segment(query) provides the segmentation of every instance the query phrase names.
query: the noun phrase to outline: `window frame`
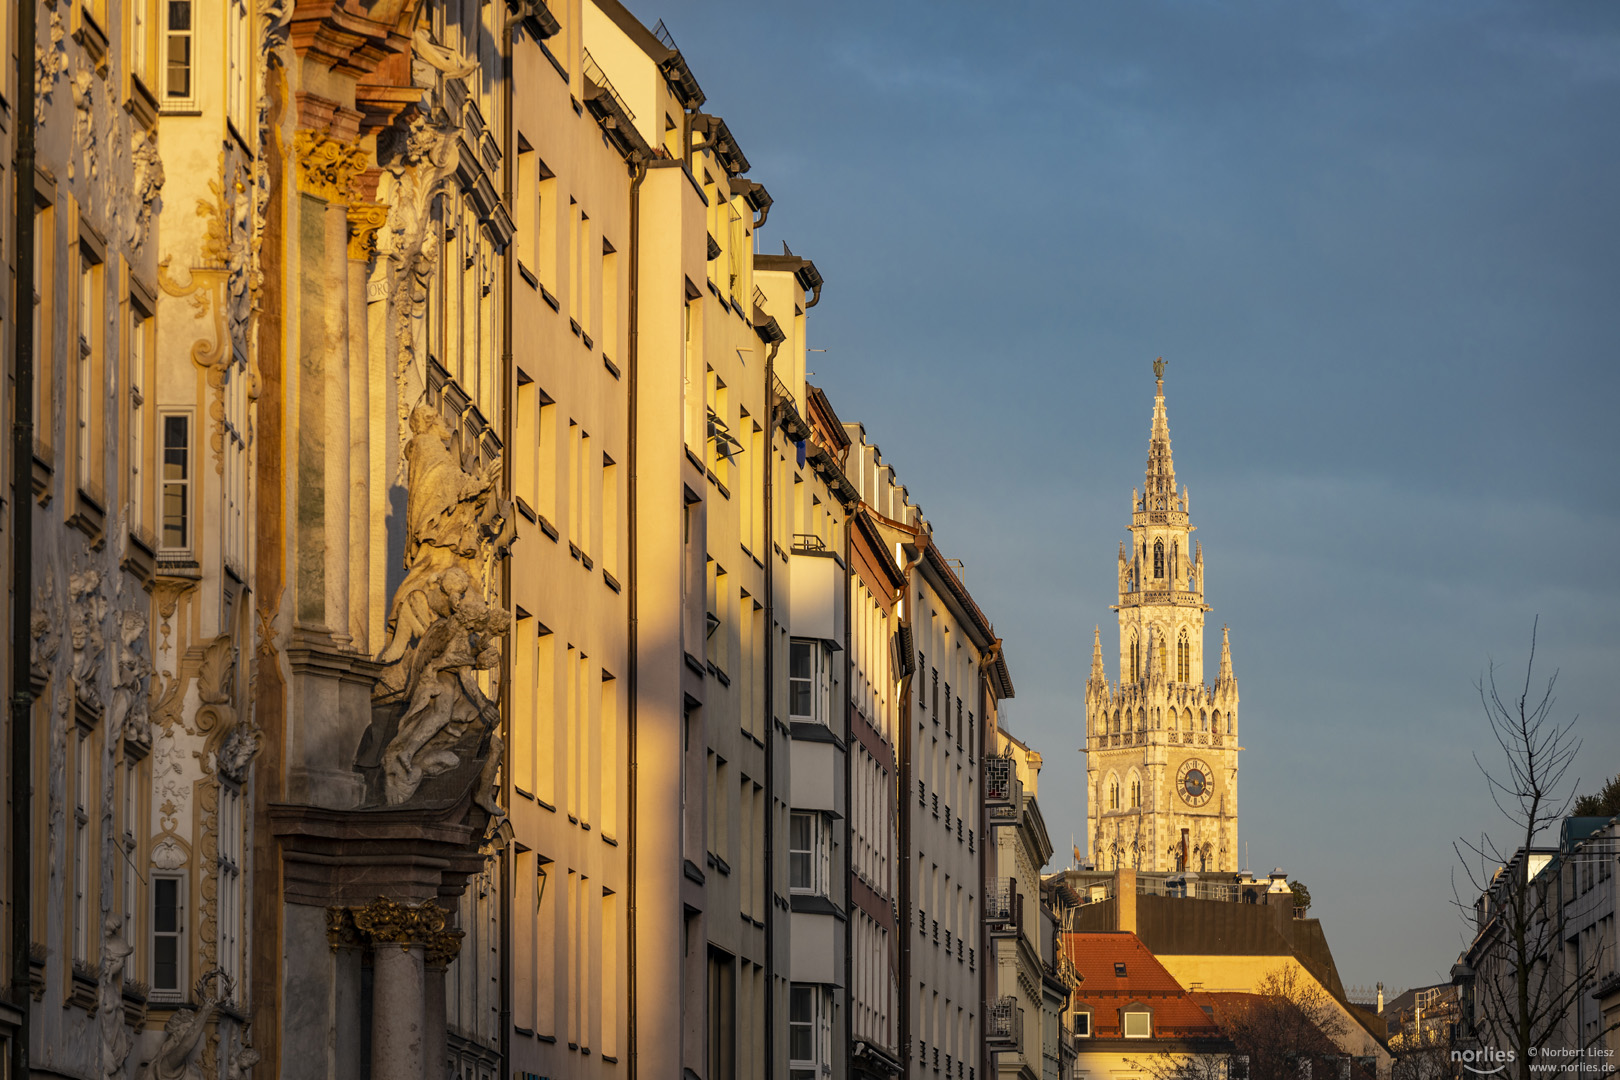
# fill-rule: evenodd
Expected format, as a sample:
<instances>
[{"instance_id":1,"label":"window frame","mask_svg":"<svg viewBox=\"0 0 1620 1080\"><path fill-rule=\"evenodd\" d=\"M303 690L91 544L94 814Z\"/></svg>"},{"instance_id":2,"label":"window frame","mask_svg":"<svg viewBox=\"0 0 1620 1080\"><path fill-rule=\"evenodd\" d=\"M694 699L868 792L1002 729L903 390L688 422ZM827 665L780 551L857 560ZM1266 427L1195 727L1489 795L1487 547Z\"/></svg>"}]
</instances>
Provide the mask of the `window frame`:
<instances>
[{"instance_id":1,"label":"window frame","mask_svg":"<svg viewBox=\"0 0 1620 1080\"><path fill-rule=\"evenodd\" d=\"M151 944L147 969L151 1000L155 1002L177 1002L185 1000L188 986L187 926L188 879L184 871L159 871L152 874L148 891L149 913L147 939ZM172 884L174 888L174 928L169 930L160 929L159 918L158 892L160 884ZM161 986L157 974L160 951L159 944L164 941L174 941L174 986Z\"/></svg>"},{"instance_id":2,"label":"window frame","mask_svg":"<svg viewBox=\"0 0 1620 1080\"><path fill-rule=\"evenodd\" d=\"M788 837L790 894L828 896L831 882L831 831L825 812L812 810L791 810ZM798 826L801 821L808 822L808 846L799 846ZM806 884L797 884L798 867L801 857L806 874Z\"/></svg>"},{"instance_id":3,"label":"window frame","mask_svg":"<svg viewBox=\"0 0 1620 1080\"><path fill-rule=\"evenodd\" d=\"M159 95L160 113L194 113L200 111L197 89L197 45L198 37L197 18L201 5L194 0L166 0L162 5L161 49L158 62L162 69L162 81ZM186 57L182 66L186 74L187 92L183 94L171 93L173 75L177 68L172 53L178 39L183 39L186 45ZM172 18L181 3L189 14L189 24L185 30L174 30Z\"/></svg>"},{"instance_id":4,"label":"window frame","mask_svg":"<svg viewBox=\"0 0 1620 1080\"><path fill-rule=\"evenodd\" d=\"M1127 1039L1152 1039L1152 1010L1145 1008L1136 1008L1126 1007L1121 1010L1121 1037ZM1132 1032L1133 1021L1139 1019L1144 1023L1146 1030L1140 1030Z\"/></svg>"},{"instance_id":5,"label":"window frame","mask_svg":"<svg viewBox=\"0 0 1620 1080\"><path fill-rule=\"evenodd\" d=\"M160 511L160 519L157 539L160 552L188 555L193 551L196 513L196 473L194 457L195 441L195 412L188 408L162 408L157 411L160 467L156 485ZM170 419L184 420L186 427L186 438L184 446L184 475L172 481L168 475L170 444L168 440L167 424ZM168 498L171 484L180 487L184 495L181 542L174 544L168 542L169 524Z\"/></svg>"},{"instance_id":6,"label":"window frame","mask_svg":"<svg viewBox=\"0 0 1620 1080\"><path fill-rule=\"evenodd\" d=\"M812 723L825 727L831 727L831 701L832 679L831 648L820 638L791 638L789 644L788 682L788 709L790 722ZM802 647L810 661L808 674L796 675L796 659ZM797 695L801 685L810 698L810 713L795 712L798 705Z\"/></svg>"}]
</instances>

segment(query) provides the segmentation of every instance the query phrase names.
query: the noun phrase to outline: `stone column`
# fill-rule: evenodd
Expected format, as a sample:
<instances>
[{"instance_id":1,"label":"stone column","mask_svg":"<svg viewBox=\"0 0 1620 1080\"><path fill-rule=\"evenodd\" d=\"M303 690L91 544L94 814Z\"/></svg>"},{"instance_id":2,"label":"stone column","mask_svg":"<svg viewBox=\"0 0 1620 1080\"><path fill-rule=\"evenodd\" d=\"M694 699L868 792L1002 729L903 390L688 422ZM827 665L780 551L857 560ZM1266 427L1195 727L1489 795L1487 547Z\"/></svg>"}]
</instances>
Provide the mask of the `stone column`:
<instances>
[{"instance_id":1,"label":"stone column","mask_svg":"<svg viewBox=\"0 0 1620 1080\"><path fill-rule=\"evenodd\" d=\"M363 508L352 506L350 488L350 366L355 361L354 344L350 337L348 292L349 278L347 206L336 203L328 206L325 219L327 259L322 269L327 338L325 434L326 455L325 520L326 628L339 646L350 643L349 578L351 514L364 514Z\"/></svg>"},{"instance_id":2,"label":"stone column","mask_svg":"<svg viewBox=\"0 0 1620 1080\"><path fill-rule=\"evenodd\" d=\"M379 643L371 641L371 534L376 525L372 518L371 487L371 354L367 302L367 281L378 229L387 223L386 206L353 201L346 212L349 232L347 293L349 348L348 380L349 392L349 452L348 633L357 652L374 653Z\"/></svg>"},{"instance_id":3,"label":"stone column","mask_svg":"<svg viewBox=\"0 0 1620 1080\"><path fill-rule=\"evenodd\" d=\"M340 950L347 944L351 926L353 938L370 943L373 950L371 1037L373 1076L417 1080L444 1080L447 1055L445 968L459 949L463 932L445 927L449 913L431 899L413 908L381 897L366 906L329 909L328 934L334 949Z\"/></svg>"},{"instance_id":4,"label":"stone column","mask_svg":"<svg viewBox=\"0 0 1620 1080\"><path fill-rule=\"evenodd\" d=\"M425 971L424 1052L426 1080L449 1080L447 1022L446 979L446 967L449 957L429 949Z\"/></svg>"},{"instance_id":5,"label":"stone column","mask_svg":"<svg viewBox=\"0 0 1620 1080\"><path fill-rule=\"evenodd\" d=\"M414 1080L424 1077L424 955L422 946L408 942L379 943L374 951L371 1040L373 1076Z\"/></svg>"}]
</instances>

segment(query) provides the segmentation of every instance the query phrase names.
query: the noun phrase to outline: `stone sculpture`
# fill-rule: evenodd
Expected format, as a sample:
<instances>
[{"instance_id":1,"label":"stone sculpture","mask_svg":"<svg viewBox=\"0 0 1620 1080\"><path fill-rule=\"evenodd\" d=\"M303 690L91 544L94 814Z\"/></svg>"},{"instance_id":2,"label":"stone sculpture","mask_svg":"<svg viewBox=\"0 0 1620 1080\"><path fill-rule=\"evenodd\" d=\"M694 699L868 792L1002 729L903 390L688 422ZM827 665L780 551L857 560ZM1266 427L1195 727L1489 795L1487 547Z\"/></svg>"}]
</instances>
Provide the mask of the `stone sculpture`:
<instances>
[{"instance_id":1,"label":"stone sculpture","mask_svg":"<svg viewBox=\"0 0 1620 1080\"><path fill-rule=\"evenodd\" d=\"M387 638L377 659L385 665L375 696L378 706L398 710L397 726L382 752L384 802L400 806L414 795L423 781L461 765L469 752L488 754L482 774L489 775L502 746L493 734L499 723L498 707L479 686L479 675L500 665L499 641L509 630L508 614L486 602L481 585L485 560L508 546L513 535L510 506L499 496L500 463L482 464L463 450L444 419L424 403L412 410L405 456L408 468L406 572L391 607ZM498 814L484 779L479 779L478 803Z\"/></svg>"},{"instance_id":2,"label":"stone sculpture","mask_svg":"<svg viewBox=\"0 0 1620 1080\"><path fill-rule=\"evenodd\" d=\"M156 1054L144 1067L139 1080L198 1080L191 1059L221 1001L229 997L233 989L232 979L222 971L216 969L202 975L195 987L196 996L202 1003L199 1008L178 1008L165 1025L163 1041Z\"/></svg>"}]
</instances>

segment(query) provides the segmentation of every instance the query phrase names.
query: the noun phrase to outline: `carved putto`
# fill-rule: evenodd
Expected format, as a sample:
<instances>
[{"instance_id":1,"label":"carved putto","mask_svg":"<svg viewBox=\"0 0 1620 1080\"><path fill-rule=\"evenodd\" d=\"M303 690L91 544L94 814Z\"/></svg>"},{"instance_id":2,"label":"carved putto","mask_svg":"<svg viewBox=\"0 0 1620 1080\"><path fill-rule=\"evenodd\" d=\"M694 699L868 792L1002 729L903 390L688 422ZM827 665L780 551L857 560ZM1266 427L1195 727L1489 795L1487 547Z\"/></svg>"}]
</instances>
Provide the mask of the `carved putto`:
<instances>
[{"instance_id":1,"label":"carved putto","mask_svg":"<svg viewBox=\"0 0 1620 1080\"><path fill-rule=\"evenodd\" d=\"M178 1008L165 1025L163 1041L158 1051L141 1072L141 1080L197 1080L198 1074L193 1065L192 1056L208 1030L209 1023L221 1002L231 997L235 989L230 976L217 968L204 974L194 988L195 999L201 1002L199 1008Z\"/></svg>"},{"instance_id":2,"label":"carved putto","mask_svg":"<svg viewBox=\"0 0 1620 1080\"><path fill-rule=\"evenodd\" d=\"M471 754L487 760L499 755L498 708L479 687L479 675L500 665L500 640L510 628L506 611L486 603L482 586L486 558L503 553L513 535L510 505L499 495L500 462L480 463L433 408L422 403L410 415L411 438L404 453L408 468L406 574L393 599L385 643L377 659L386 665L375 696L378 707L398 718L392 734L382 749L383 798L391 806L407 802L425 780L463 765ZM496 813L490 791L479 790L478 802Z\"/></svg>"}]
</instances>

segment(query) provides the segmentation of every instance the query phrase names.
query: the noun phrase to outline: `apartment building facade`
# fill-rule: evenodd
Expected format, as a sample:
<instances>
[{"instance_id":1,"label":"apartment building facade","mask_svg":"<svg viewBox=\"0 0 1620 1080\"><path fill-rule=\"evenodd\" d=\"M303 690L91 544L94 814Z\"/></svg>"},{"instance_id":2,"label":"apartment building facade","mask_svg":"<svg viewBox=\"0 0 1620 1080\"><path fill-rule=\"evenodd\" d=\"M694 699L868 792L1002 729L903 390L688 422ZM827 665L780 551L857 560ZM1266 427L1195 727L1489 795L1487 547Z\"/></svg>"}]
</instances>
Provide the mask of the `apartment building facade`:
<instances>
[{"instance_id":1,"label":"apartment building facade","mask_svg":"<svg viewBox=\"0 0 1620 1080\"><path fill-rule=\"evenodd\" d=\"M1041 872L1053 851L1037 801L1041 755L999 727L994 734L994 754L986 763L986 796L990 832L985 910L986 948L993 970L985 1043L996 1056L996 1076L1021 1080L1038 1080L1046 1075L1045 1059L1060 1060L1057 1032L1050 1030L1061 1009L1053 1010L1048 1003L1048 949L1052 931L1041 887Z\"/></svg>"},{"instance_id":2,"label":"apartment building facade","mask_svg":"<svg viewBox=\"0 0 1620 1080\"><path fill-rule=\"evenodd\" d=\"M907 1076L950 1075L966 1080L989 1075L993 1066L986 1047L985 1010L992 988L982 935L986 873L985 757L993 751L1000 702L1014 695L1000 640L953 567L933 542L931 527L859 424L850 424L852 473L878 532L893 551L906 583L896 606L899 639L893 652L898 678L897 815L897 916L902 1056Z\"/></svg>"}]
</instances>

